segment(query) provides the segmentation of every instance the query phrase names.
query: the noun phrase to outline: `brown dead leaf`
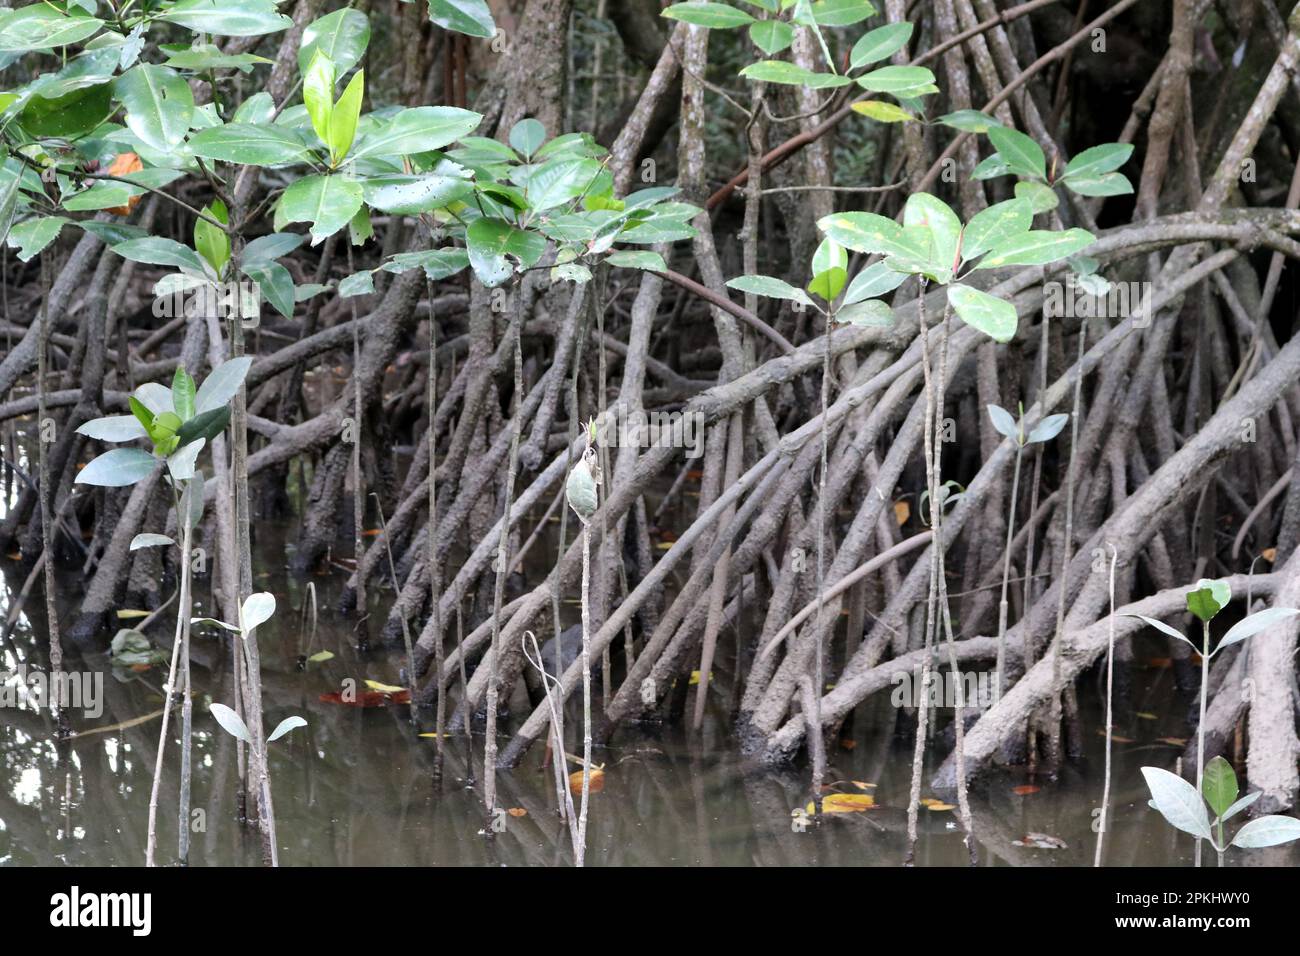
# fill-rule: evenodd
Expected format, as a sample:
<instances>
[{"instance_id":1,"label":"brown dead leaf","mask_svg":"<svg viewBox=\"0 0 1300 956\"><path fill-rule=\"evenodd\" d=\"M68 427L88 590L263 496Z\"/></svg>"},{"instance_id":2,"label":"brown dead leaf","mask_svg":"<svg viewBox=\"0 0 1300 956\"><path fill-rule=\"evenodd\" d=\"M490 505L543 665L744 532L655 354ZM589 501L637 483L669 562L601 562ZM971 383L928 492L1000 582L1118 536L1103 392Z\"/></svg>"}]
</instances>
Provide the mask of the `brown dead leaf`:
<instances>
[{"instance_id":1,"label":"brown dead leaf","mask_svg":"<svg viewBox=\"0 0 1300 956\"><path fill-rule=\"evenodd\" d=\"M143 165L138 155L132 152L125 152L116 156L106 171L110 175L120 177L143 170ZM140 200L140 195L130 196L126 206L107 208L106 212L117 215L129 215Z\"/></svg>"},{"instance_id":2,"label":"brown dead leaf","mask_svg":"<svg viewBox=\"0 0 1300 956\"><path fill-rule=\"evenodd\" d=\"M589 793L597 793L603 791L605 772L597 767L590 770ZM582 791L583 779L583 771L577 771L569 774L569 781L571 792L575 795L580 795Z\"/></svg>"}]
</instances>

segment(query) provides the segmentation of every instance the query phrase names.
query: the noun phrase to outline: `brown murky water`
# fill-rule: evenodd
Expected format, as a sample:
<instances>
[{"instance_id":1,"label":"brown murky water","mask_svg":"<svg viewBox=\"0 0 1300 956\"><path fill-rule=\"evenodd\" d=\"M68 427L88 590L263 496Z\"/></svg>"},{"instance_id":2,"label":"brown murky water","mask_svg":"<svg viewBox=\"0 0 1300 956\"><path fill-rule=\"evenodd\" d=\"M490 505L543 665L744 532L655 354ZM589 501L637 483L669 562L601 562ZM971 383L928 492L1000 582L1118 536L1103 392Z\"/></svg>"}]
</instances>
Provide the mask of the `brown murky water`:
<instances>
[{"instance_id":1,"label":"brown murky water","mask_svg":"<svg viewBox=\"0 0 1300 956\"><path fill-rule=\"evenodd\" d=\"M283 572L286 532L261 526L255 566L275 569L257 582L277 595L280 611L262 633L267 728L292 713L306 717L309 726L272 745L271 773L283 865L562 865L570 862L567 833L556 816L553 784L537 747L518 769L498 776L506 831L486 840L480 793L466 784L470 745L463 736L448 742L445 775L434 782L434 740L415 736L405 706L345 707L320 701L346 678L396 684L403 658L399 648L356 652L351 622L330 614L344 573L314 578L323 615L312 651L331 650L334 659L298 670L299 614L305 587ZM822 826L799 830L791 812L810 800L804 768L776 772L745 765L729 735L729 660L719 660L704 732L696 739L680 727L622 729L593 759L605 767L604 790L592 796L588 860L595 865L898 865L903 861L912 738L895 732L896 713L883 694L857 711L847 745L830 754L827 778L840 792L873 794L876 806L864 812L826 815ZM73 715L78 737L61 750L53 744L49 714L28 702L0 709L0 864L142 864L149 793L158 739L163 666L140 671L114 666L106 654L68 651L67 669L103 676L102 715ZM1080 688L1088 754L1055 782L1002 773L983 779L971 794L980 865L1091 865L1096 837L1091 828L1101 797L1103 748L1101 709L1094 685ZM1117 710L1108 864L1189 865L1194 841L1172 830L1147 805L1140 765L1170 766L1180 748L1160 738L1185 738L1189 700L1174 689L1171 670L1145 664L1142 644L1133 656L1131 704ZM191 865L257 864L261 859L257 839L235 820L236 749L207 711L208 701L230 701L230 663L219 640L201 632L194 637L195 711L193 807L197 810ZM0 673L47 668L41 601L35 594L10 641L0 644ZM967 861L955 809L921 810L920 865L958 865ZM179 751L173 734L160 796L160 859L174 859ZM1227 863L1300 863L1300 849L1230 853ZM23 583L16 562L1 557L0 616ZM472 735L473 767L481 777L482 730ZM1047 835L1058 848L1023 846L1029 833ZM576 752L579 713L569 710L570 752ZM170 630L159 625L154 642L169 642ZM72 607L77 582L68 581L66 607ZM381 614L387 593L374 597Z\"/></svg>"}]
</instances>

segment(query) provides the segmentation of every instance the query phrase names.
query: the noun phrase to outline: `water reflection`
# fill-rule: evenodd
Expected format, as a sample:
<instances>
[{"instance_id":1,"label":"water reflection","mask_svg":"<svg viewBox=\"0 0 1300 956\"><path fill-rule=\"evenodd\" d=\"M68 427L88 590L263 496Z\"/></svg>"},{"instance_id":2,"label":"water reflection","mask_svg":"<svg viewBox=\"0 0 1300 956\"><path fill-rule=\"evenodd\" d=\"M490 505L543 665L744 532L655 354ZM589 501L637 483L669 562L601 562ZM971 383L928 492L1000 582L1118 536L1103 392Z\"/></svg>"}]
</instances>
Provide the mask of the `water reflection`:
<instances>
[{"instance_id":1,"label":"water reflection","mask_svg":"<svg viewBox=\"0 0 1300 956\"><path fill-rule=\"evenodd\" d=\"M478 792L465 786L471 774L481 779L482 732L473 737L473 756L464 737L448 740L443 778L434 782L434 740L413 735L405 707L390 705L366 709L321 702L347 677L395 683L402 659L395 650L356 654L349 621L323 616L315 647L334 650L335 659L298 671L298 615L283 612L263 638L268 727L296 712L310 724L272 746L271 768L282 860L286 865L564 865L570 862L567 832L555 813L554 783L539 746L517 769L497 776L507 827L489 841ZM801 833L792 812L810 799L803 769L774 772L745 764L736 754L725 715L731 691L726 660L719 662L715 704L698 741L679 728L625 728L593 758L605 767L604 790L592 796L588 859L592 865L898 865L904 860L911 742L885 695L857 712L851 742L830 754L827 778L840 792L872 794L877 805L862 813L833 814ZM115 667L105 654L69 650L66 667L103 673L103 715L96 721L73 717L78 736L62 749L54 745L51 715L30 705L0 709L0 864L138 865L143 861L148 800L159 724L163 670ZM1091 865L1103 743L1095 692L1081 689L1088 759L1053 782L999 774L981 782L970 797L980 865ZM1148 808L1139 765L1169 765L1180 748L1160 741L1186 735L1186 700L1175 692L1169 672L1136 664L1133 673L1133 707L1116 732L1114 786L1106 860L1111 865L1188 865L1192 856L1192 838L1173 832ZM195 709L193 806L197 812L190 859L193 865L260 864L257 835L235 821L236 749L207 713L206 702L231 700L230 659L219 638L205 632L194 638L195 684L202 698ZM955 810L923 809L917 865L962 865L967 858ZM45 667L39 601L31 601L30 613L0 650L4 667ZM159 806L161 859L175 857L178 749L168 755ZM1228 865L1300 863L1300 851L1290 847L1258 855L1230 854ZM301 588L279 575L259 583L284 596L284 611L301 603ZM333 605L332 578L317 578L323 608ZM572 710L567 726L574 752L578 714ZM522 684L515 713L525 713Z\"/></svg>"}]
</instances>

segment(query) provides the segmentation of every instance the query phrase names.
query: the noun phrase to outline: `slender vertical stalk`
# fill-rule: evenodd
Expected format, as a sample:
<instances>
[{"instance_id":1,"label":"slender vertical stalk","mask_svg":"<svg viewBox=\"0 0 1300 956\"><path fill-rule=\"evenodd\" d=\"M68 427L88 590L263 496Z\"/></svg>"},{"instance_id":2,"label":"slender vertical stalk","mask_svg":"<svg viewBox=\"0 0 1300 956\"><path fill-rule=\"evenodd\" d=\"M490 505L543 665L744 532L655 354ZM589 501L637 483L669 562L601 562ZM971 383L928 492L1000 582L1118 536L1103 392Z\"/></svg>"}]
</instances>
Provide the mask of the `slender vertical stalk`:
<instances>
[{"instance_id":1,"label":"slender vertical stalk","mask_svg":"<svg viewBox=\"0 0 1300 956\"><path fill-rule=\"evenodd\" d=\"M578 842L574 861L579 868L585 866L586 835L589 803L592 744L591 694L590 641L590 524L584 521L583 525L581 602L582 628L583 714L584 739L581 796L578 820Z\"/></svg>"},{"instance_id":2,"label":"slender vertical stalk","mask_svg":"<svg viewBox=\"0 0 1300 956\"><path fill-rule=\"evenodd\" d=\"M1023 436L1018 436L1011 495L1008 507L1007 530L1007 538L1004 553L1004 565L999 608L999 618L995 675L997 697L1001 697L1004 689L1003 678L1005 666L1005 638L1008 615L1008 590L1010 575L1011 556L1018 497L1018 491L1024 445L1022 440Z\"/></svg>"},{"instance_id":3,"label":"slender vertical stalk","mask_svg":"<svg viewBox=\"0 0 1300 956\"><path fill-rule=\"evenodd\" d=\"M511 440L505 485L500 537L498 543L496 575L495 579L491 643L486 700L485 785L485 806L489 821L486 832L491 833L491 818L495 810L496 790L495 766L497 755L497 715L499 684L500 631L505 582L510 568L509 552L510 520L518 461L522 422L523 392L521 328L523 321L523 289L521 280L515 286L515 314L512 323L514 362L514 392L512 404Z\"/></svg>"},{"instance_id":4,"label":"slender vertical stalk","mask_svg":"<svg viewBox=\"0 0 1300 956\"><path fill-rule=\"evenodd\" d=\"M174 484L172 488L178 534L181 540L180 555L180 591L178 601L178 626L180 630L181 657L180 670L182 684L181 717L182 742L180 788L178 815L178 857L182 865L188 865L192 767L192 683L190 663L190 622L192 609L191 578L192 528L190 518L194 483L192 479L185 482L182 493L178 496Z\"/></svg>"},{"instance_id":5,"label":"slender vertical stalk","mask_svg":"<svg viewBox=\"0 0 1300 956\"><path fill-rule=\"evenodd\" d=\"M1205 745L1205 726L1207 707L1210 649L1210 630L1209 621L1205 619L1202 623L1203 632L1201 654L1201 677L1199 701L1199 717L1197 729L1197 757L1196 790L1199 795L1203 792L1204 751ZM1195 866L1201 866L1202 840L1198 836L1195 846Z\"/></svg>"},{"instance_id":6,"label":"slender vertical stalk","mask_svg":"<svg viewBox=\"0 0 1300 956\"><path fill-rule=\"evenodd\" d=\"M1104 774L1103 795L1094 860L1094 867L1100 867L1107 824L1112 762L1113 704L1113 674L1115 631L1115 571L1118 551L1111 545L1112 555L1109 574L1109 589L1110 613L1108 635L1106 697L1106 744Z\"/></svg>"},{"instance_id":7,"label":"slender vertical stalk","mask_svg":"<svg viewBox=\"0 0 1300 956\"><path fill-rule=\"evenodd\" d=\"M441 567L437 554L437 496L436 463L437 435L434 422L437 405L437 322L433 305L434 298L432 281L427 281L426 289L429 306L428 398L427 419L428 469L428 498L427 549L426 560L430 586L431 626L434 637L434 671L437 688L435 719L435 776L439 776L442 770L446 711L446 688L442 675L445 659L440 613ZM413 687L417 677L412 669L409 679Z\"/></svg>"}]
</instances>

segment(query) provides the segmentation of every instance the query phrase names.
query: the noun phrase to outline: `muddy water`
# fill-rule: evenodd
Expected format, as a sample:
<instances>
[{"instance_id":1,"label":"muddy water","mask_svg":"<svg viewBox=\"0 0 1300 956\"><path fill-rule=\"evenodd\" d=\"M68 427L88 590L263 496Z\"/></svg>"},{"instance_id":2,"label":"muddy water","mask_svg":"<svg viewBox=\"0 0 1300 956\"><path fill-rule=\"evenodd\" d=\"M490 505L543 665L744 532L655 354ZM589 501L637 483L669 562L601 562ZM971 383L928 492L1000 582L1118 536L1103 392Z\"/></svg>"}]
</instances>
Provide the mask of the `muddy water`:
<instances>
[{"instance_id":1,"label":"muddy water","mask_svg":"<svg viewBox=\"0 0 1300 956\"><path fill-rule=\"evenodd\" d=\"M556 816L554 784L535 748L519 768L498 776L506 830L487 841L480 797L470 785L471 773L481 775L482 731L449 740L443 778L434 781L434 741L412 733L408 708L391 703L365 710L321 701L347 678L397 684L403 656L397 648L358 653L351 622L330 614L345 572L313 577L322 613L311 652L330 650L334 659L298 670L304 586L277 569L257 582L279 597L279 613L262 635L267 727L294 713L309 723L272 747L271 772L282 859L285 865L550 865L570 862L566 832ZM801 828L791 812L809 800L805 768L774 772L745 765L729 735L730 661L720 659L704 732L697 739L678 727L624 729L593 757L605 770L603 791L592 796L588 861L597 865L899 865L904 857L911 732L896 732L898 713L883 694L858 710L843 742L829 756L828 781L840 792L873 795L876 806L863 812L826 815L822 826ZM66 668L102 678L102 715L74 714L75 739L62 750L54 745L48 712L26 703L0 709L0 864L138 865L143 861L149 793L158 739L164 670L115 667L105 653L69 651ZM1003 772L982 781L971 795L980 865L1091 865L1096 837L1091 827L1101 796L1104 738L1097 688L1087 683L1080 690L1087 755L1054 782ZM1160 647L1138 644L1131 669L1132 697L1117 717L1108 864L1187 865L1192 860L1192 839L1169 829L1147 805L1140 765L1171 766L1189 729L1183 720L1192 701L1174 689L1171 670L1148 663ZM235 744L207 713L207 701L231 702L230 659L218 639L196 634L192 865L256 864L261 859L257 839L233 817L237 769ZM959 865L967 860L954 809L922 809L919 865ZM0 645L0 673L47 668L38 591L10 640ZM173 733L159 803L161 859L174 859L179 753ZM264 526L255 566L282 568L288 528L272 535ZM1285 848L1230 856L1226 864L1300 863L1300 851ZM15 562L1 557L0 612L5 612L24 579ZM577 711L569 710L570 752L579 752ZM171 638L166 624L151 630L159 646ZM73 607L77 582L67 581L64 607ZM374 610L382 616L385 594L380 593Z\"/></svg>"}]
</instances>

